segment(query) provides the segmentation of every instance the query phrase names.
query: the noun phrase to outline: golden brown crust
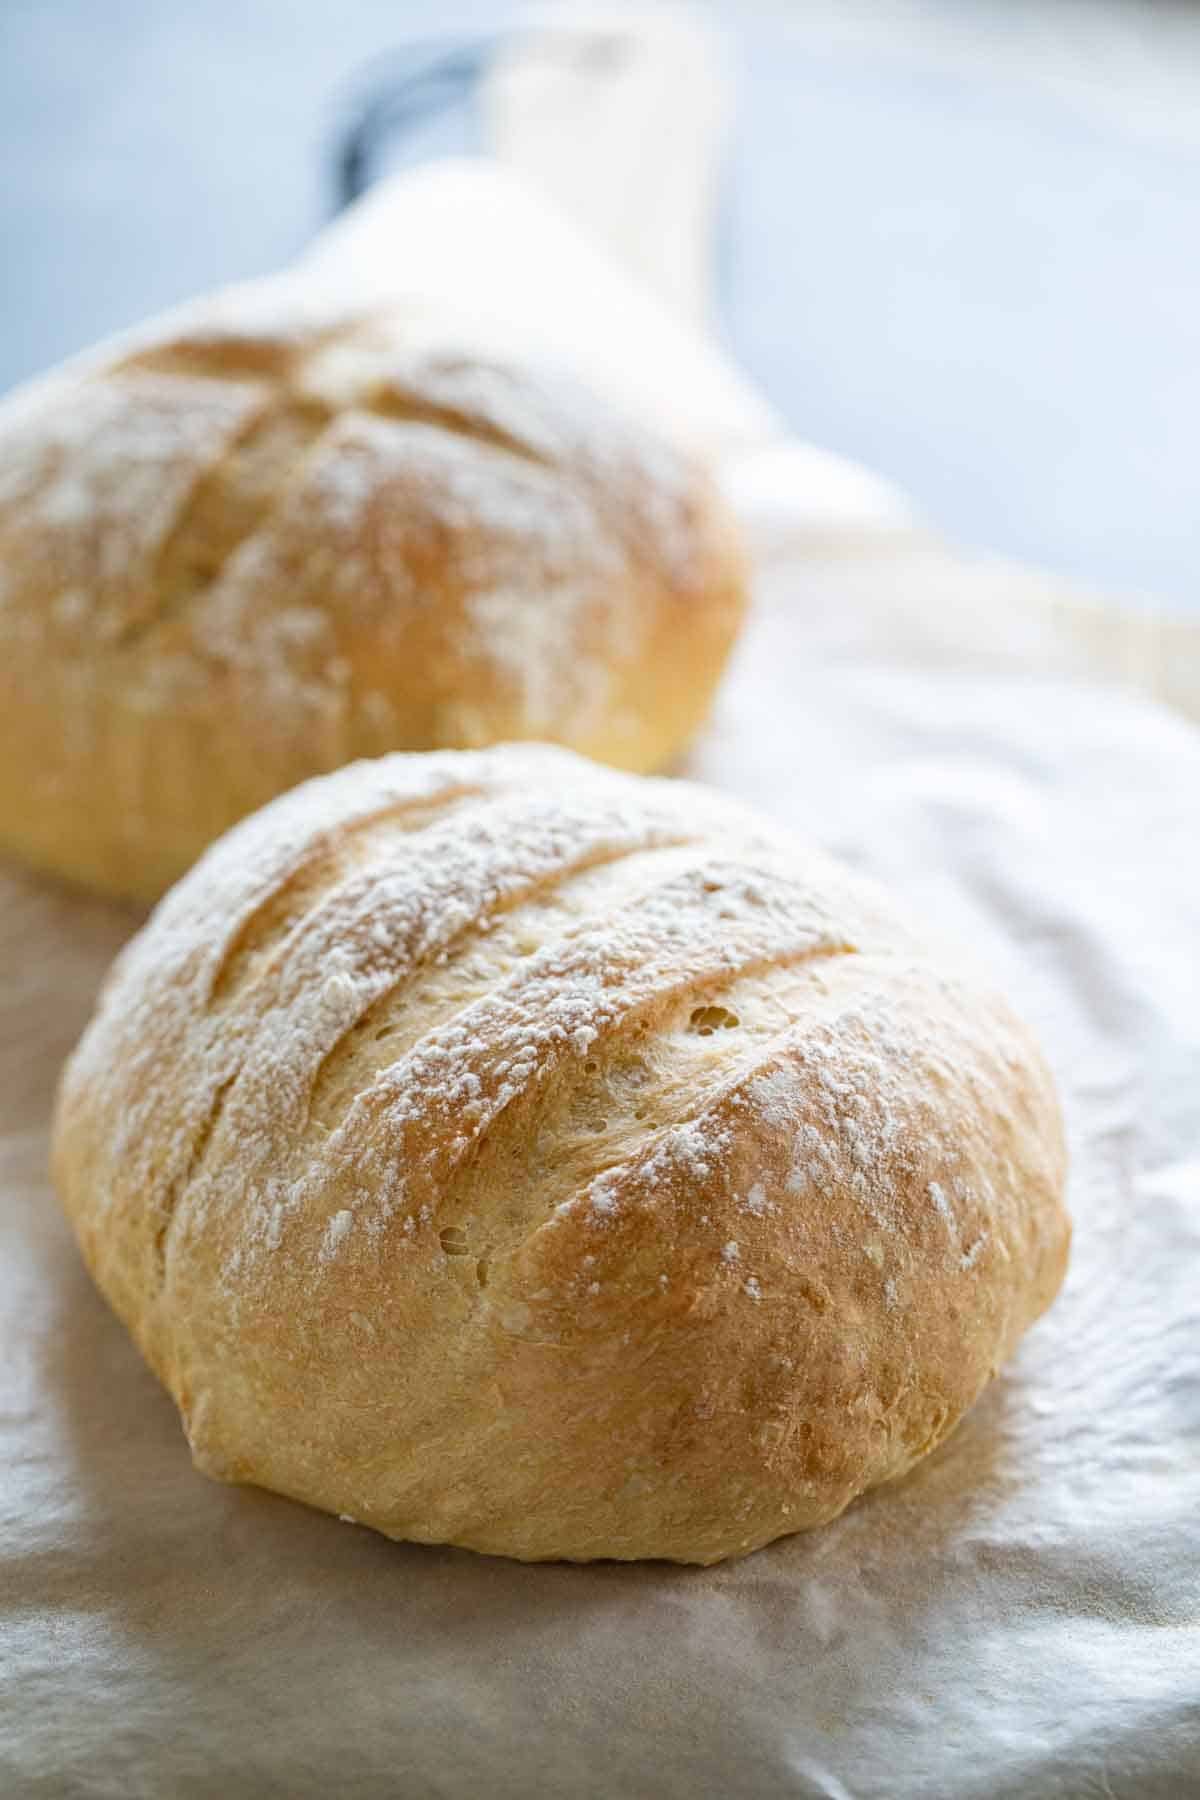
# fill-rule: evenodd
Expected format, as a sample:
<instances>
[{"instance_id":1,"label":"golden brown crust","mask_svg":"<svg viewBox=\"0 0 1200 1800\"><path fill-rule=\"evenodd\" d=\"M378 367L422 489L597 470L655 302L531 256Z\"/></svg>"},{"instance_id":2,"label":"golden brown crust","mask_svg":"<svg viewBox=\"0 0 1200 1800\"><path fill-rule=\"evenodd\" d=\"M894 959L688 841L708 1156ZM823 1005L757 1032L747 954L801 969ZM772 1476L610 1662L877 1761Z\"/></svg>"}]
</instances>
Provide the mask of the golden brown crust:
<instances>
[{"instance_id":1,"label":"golden brown crust","mask_svg":"<svg viewBox=\"0 0 1200 1800\"><path fill-rule=\"evenodd\" d=\"M1035 1048L1003 1003L916 940L867 884L736 806L686 784L640 781L526 745L477 754L387 758L308 784L246 822L207 854L125 952L63 1080L55 1133L55 1178L93 1274L180 1405L197 1464L211 1475L269 1486L395 1535L530 1558L663 1557L707 1563L834 1517L858 1492L901 1473L946 1435L1058 1289L1067 1249L1062 1135L1053 1087Z\"/></svg>"},{"instance_id":2,"label":"golden brown crust","mask_svg":"<svg viewBox=\"0 0 1200 1800\"><path fill-rule=\"evenodd\" d=\"M681 455L619 419L569 382L474 349L469 326L416 320L399 308L354 318L305 314L285 288L226 298L208 321L202 311L10 400L0 412L0 844L39 865L116 894L153 899L229 824L303 778L366 755L530 738L561 742L623 767L655 768L682 748L703 718L744 609L746 583L731 524L706 478Z\"/></svg>"}]
</instances>

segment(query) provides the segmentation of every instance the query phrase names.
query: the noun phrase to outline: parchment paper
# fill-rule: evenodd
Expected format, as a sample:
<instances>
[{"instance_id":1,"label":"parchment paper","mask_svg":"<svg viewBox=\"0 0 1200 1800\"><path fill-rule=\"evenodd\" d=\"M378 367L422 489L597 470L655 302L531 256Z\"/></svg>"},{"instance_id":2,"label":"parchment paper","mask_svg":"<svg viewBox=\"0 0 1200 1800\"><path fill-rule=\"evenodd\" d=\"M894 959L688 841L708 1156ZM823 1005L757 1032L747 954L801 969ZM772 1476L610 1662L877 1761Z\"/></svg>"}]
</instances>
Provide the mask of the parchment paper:
<instances>
[{"instance_id":1,"label":"parchment paper","mask_svg":"<svg viewBox=\"0 0 1200 1800\"><path fill-rule=\"evenodd\" d=\"M192 1472L174 1410L88 1282L45 1178L46 1132L55 1074L133 917L9 871L0 890L0 1794L97 1800L360 1797L830 1797L1179 1800L1200 1788L1200 735L1177 715L1094 679L1086 648L1005 611L1003 580L950 580L947 555L833 510L822 534L811 485L797 484L792 535L777 465L769 483L738 476L757 542L770 512L754 622L690 772L745 796L893 884L932 919L981 946L1047 1044L1069 1112L1076 1243L1065 1293L954 1437L907 1480L860 1503L835 1525L709 1572L653 1566L526 1567L454 1551L400 1546L267 1494L214 1486Z\"/></svg>"}]
</instances>

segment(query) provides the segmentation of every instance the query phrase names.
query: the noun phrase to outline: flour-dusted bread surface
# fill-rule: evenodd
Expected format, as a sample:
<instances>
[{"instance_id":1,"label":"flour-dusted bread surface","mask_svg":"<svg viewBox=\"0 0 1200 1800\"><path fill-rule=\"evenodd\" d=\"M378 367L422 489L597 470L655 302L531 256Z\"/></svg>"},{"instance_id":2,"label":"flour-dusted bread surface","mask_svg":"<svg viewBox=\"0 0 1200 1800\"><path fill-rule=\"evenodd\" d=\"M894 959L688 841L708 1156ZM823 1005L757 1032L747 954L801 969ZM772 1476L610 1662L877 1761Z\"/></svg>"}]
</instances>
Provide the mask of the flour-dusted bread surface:
<instances>
[{"instance_id":1,"label":"flour-dusted bread surface","mask_svg":"<svg viewBox=\"0 0 1200 1800\"><path fill-rule=\"evenodd\" d=\"M707 1563L832 1518L862 1491L900 1474L945 1437L1055 1293L1065 1266L1064 1157L1056 1095L1036 1048L1002 1001L912 934L871 886L748 811L694 786L619 775L559 750L520 745L481 753L393 756L348 768L289 793L226 836L171 893L120 959L63 1080L55 1129L55 1177L94 1276L179 1404L197 1465L212 1476L273 1488L396 1536L530 1558L663 1557Z\"/></svg>"},{"instance_id":2,"label":"flour-dusted bread surface","mask_svg":"<svg viewBox=\"0 0 1200 1800\"><path fill-rule=\"evenodd\" d=\"M279 283L233 291L14 396L0 408L0 848L107 892L153 899L234 821L300 780L365 755L530 738L561 742L623 767L651 769L681 750L703 717L743 612L745 586L731 525L706 478L684 457L560 375L492 354L469 325L410 306L346 317L312 310L293 287Z\"/></svg>"}]
</instances>

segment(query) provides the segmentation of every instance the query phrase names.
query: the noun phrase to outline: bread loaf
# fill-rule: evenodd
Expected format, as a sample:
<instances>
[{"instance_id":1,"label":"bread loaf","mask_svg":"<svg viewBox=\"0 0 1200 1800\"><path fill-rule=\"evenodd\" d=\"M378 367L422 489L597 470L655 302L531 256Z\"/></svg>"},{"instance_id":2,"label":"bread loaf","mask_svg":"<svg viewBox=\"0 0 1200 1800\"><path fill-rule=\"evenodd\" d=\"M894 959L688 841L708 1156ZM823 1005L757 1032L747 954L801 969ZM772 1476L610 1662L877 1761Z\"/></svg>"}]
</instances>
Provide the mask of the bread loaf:
<instances>
[{"instance_id":1,"label":"bread loaf","mask_svg":"<svg viewBox=\"0 0 1200 1800\"><path fill-rule=\"evenodd\" d=\"M342 770L281 798L212 847L125 951L63 1079L53 1143L56 1181L93 1275L180 1406L195 1461L210 1476L266 1486L392 1534L525 1558L663 1557L705 1564L831 1519L861 1492L901 1474L947 1435L1058 1289L1068 1246L1062 1134L1053 1085L1034 1045L1003 1002L912 931L873 887L739 806L690 785L623 776L556 749L520 746L475 753L391 757Z\"/></svg>"},{"instance_id":2,"label":"bread loaf","mask_svg":"<svg viewBox=\"0 0 1200 1800\"><path fill-rule=\"evenodd\" d=\"M361 317L312 312L286 284L266 284L189 312L10 399L0 410L0 848L111 894L153 899L234 821L305 777L386 750L485 745L508 737L556 740L633 770L660 766L684 745L704 715L743 611L743 576L730 522L701 471L566 379L478 348L471 326L399 306Z\"/></svg>"}]
</instances>

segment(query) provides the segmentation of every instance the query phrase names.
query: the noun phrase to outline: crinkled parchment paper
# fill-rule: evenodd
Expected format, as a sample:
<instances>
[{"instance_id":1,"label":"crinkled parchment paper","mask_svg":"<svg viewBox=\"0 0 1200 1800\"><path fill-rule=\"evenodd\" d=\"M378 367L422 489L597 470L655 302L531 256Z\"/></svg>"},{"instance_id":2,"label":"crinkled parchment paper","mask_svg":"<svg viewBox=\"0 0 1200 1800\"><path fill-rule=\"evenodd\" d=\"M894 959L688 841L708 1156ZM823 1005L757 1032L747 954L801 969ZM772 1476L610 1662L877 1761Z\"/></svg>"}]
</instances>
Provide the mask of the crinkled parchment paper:
<instances>
[{"instance_id":1,"label":"crinkled parchment paper","mask_svg":"<svg viewBox=\"0 0 1200 1800\"><path fill-rule=\"evenodd\" d=\"M448 1550L400 1546L263 1492L216 1487L192 1471L175 1412L86 1278L45 1176L54 1076L133 917L9 871L0 888L0 1794L115 1800L606 1797L809 1796L1172 1800L1200 1792L1200 735L1176 715L1095 682L1005 623L1002 586L932 579L919 554L844 531L829 543L807 536L760 577L757 614L691 772L740 794L891 883L933 922L981 948L1043 1038L1063 1087L1073 1150L1074 1255L1065 1293L950 1441L905 1481L870 1497L826 1529L707 1572L656 1566L527 1567Z\"/></svg>"}]
</instances>

